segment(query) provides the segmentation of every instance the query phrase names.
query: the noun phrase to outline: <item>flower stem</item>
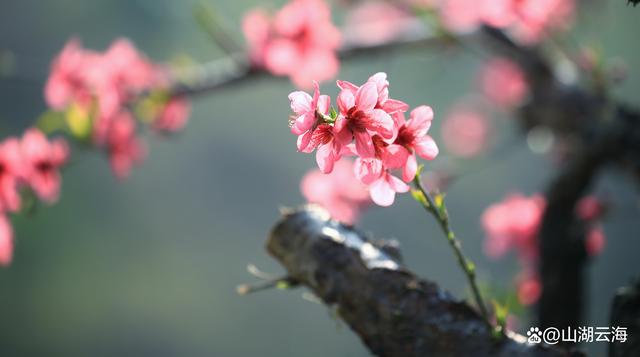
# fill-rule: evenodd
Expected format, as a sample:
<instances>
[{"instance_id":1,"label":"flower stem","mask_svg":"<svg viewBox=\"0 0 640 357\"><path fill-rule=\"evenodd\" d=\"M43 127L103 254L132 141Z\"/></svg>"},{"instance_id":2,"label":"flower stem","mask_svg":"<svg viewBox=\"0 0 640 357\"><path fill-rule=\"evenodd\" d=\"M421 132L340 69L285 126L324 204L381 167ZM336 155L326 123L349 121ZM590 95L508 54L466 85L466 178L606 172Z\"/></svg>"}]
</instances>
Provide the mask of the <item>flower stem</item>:
<instances>
[{"instance_id":1,"label":"flower stem","mask_svg":"<svg viewBox=\"0 0 640 357\"><path fill-rule=\"evenodd\" d=\"M418 172L413 181L415 188L425 199L415 199L421 204L425 210L435 217L439 224L447 240L453 251L458 263L462 269L466 276L472 292L474 299L483 318L488 325L491 326L488 311L481 294L476 281L475 266L472 261L466 258L462 251L460 243L455 234L451 229L449 223L449 217L444 202L437 202L421 183L420 172Z\"/></svg>"}]
</instances>

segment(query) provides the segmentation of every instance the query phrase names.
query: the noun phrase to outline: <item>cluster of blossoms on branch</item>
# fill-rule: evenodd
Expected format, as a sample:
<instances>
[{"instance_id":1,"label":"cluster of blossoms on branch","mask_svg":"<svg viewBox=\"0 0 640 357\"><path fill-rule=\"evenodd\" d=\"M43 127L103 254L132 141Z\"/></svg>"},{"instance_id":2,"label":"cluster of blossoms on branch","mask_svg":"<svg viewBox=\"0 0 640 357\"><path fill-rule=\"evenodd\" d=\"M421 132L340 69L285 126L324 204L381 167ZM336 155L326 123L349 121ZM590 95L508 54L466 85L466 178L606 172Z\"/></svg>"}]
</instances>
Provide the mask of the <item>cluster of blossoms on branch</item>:
<instances>
[{"instance_id":1,"label":"cluster of blossoms on branch","mask_svg":"<svg viewBox=\"0 0 640 357\"><path fill-rule=\"evenodd\" d=\"M25 132L22 138L10 137L0 143L0 265L9 265L13 255L13 230L7 214L21 211L23 204L23 196L27 192L31 192L39 199L48 204L54 203L58 199L61 183L59 168L67 162L69 154L67 143L61 138L50 140L40 131L34 127Z\"/></svg>"},{"instance_id":2,"label":"cluster of blossoms on branch","mask_svg":"<svg viewBox=\"0 0 640 357\"><path fill-rule=\"evenodd\" d=\"M385 73L378 73L370 77L361 87L346 81L338 81L337 85L340 90L337 100L337 110L331 106L330 96L320 94L319 87L316 81L313 96L301 91L293 92L289 96L293 117L291 121L291 132L298 136L297 147L300 152L310 153L316 150L316 159L318 166L323 173L327 174L333 171L335 163L345 156L356 156L353 168L355 177L363 184L367 186L372 201L381 206L393 205L396 193L408 192L409 187L406 183L412 181L418 169L416 155L428 160L434 159L438 153L438 148L434 140L427 134L433 118L433 112L429 106L420 106L411 111L407 121L405 114L410 108L407 104L389 97L389 84ZM401 178L394 175L399 174Z\"/></svg>"},{"instance_id":3,"label":"cluster of blossoms on branch","mask_svg":"<svg viewBox=\"0 0 640 357\"><path fill-rule=\"evenodd\" d=\"M331 21L331 14L328 4L322 0L292 0L276 13L272 15L261 9L251 11L245 15L242 26L249 48L250 59L253 66L265 69L277 76L288 76L299 88L309 88L313 80L324 81L335 77L339 69L339 63L336 52L341 43L341 34Z\"/></svg>"},{"instance_id":4,"label":"cluster of blossoms on branch","mask_svg":"<svg viewBox=\"0 0 640 357\"><path fill-rule=\"evenodd\" d=\"M541 284L535 268L539 254L539 248L538 237L546 202L544 197L538 194L528 197L518 194L513 194L508 196L501 202L489 206L482 215L482 224L487 236L485 243L485 251L488 256L494 258L502 257L510 250L515 250L523 269L516 279L518 287L518 298L522 304L527 305L535 303L541 294ZM575 216L584 223L587 230L585 245L586 252L591 256L595 256L601 252L605 244L605 237L600 222L604 213L604 206L602 202L593 196L588 196L579 201L575 211Z\"/></svg>"},{"instance_id":5,"label":"cluster of blossoms on branch","mask_svg":"<svg viewBox=\"0 0 640 357\"><path fill-rule=\"evenodd\" d=\"M73 137L92 144L105 150L109 157L114 174L121 178L127 177L132 166L143 159L145 152L144 145L137 135L136 115L160 132L172 132L181 129L185 124L189 114L189 104L185 99L170 96L166 89L170 81L169 70L164 67L153 63L137 51L132 43L124 39L118 39L103 53L82 48L79 40L71 39L52 64L51 72L45 87L45 99L51 109L64 114L67 130Z\"/></svg>"},{"instance_id":6,"label":"cluster of blossoms on branch","mask_svg":"<svg viewBox=\"0 0 640 357\"><path fill-rule=\"evenodd\" d=\"M129 174L132 165L143 158L145 150L142 142L137 133L136 116L159 132L168 133L181 129L186 122L189 112L189 103L182 98L172 97L166 90L171 80L168 69L151 62L128 41L124 39L115 40L104 53L84 49L78 40L71 39L54 61L45 88L45 100L52 110L41 117L35 128L28 129L21 138L9 137L0 144L0 265L8 265L12 259L14 243L12 226L8 214L17 213L24 209L25 197L36 197L49 205L58 200L61 184L60 168L69 158L69 147L63 138L50 139L46 136L58 130L82 143L89 143L104 150L108 154L112 169L117 177L124 178Z\"/></svg>"},{"instance_id":7,"label":"cluster of blossoms on branch","mask_svg":"<svg viewBox=\"0 0 640 357\"><path fill-rule=\"evenodd\" d=\"M562 30L569 27L575 10L575 0L435 0L432 5L438 10L443 25L448 29L454 32L467 32L472 31L484 24L507 31L514 37L522 43L533 44L538 42L550 34L551 30Z\"/></svg>"}]
</instances>

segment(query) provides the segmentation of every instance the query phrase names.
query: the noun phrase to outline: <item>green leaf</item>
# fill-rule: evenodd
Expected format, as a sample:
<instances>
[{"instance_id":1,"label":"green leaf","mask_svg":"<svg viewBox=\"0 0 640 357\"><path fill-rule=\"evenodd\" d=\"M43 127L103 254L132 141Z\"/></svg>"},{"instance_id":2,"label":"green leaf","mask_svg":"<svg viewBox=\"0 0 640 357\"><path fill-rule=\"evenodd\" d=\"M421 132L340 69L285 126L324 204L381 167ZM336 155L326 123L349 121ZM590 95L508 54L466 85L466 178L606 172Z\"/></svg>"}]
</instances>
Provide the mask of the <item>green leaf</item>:
<instances>
[{"instance_id":1,"label":"green leaf","mask_svg":"<svg viewBox=\"0 0 640 357\"><path fill-rule=\"evenodd\" d=\"M336 120L338 116L338 114L335 108L332 106L330 109L330 116L332 120Z\"/></svg>"},{"instance_id":2,"label":"green leaf","mask_svg":"<svg viewBox=\"0 0 640 357\"><path fill-rule=\"evenodd\" d=\"M277 282L276 287L278 289L283 290L287 289L291 287L291 284L286 280L281 280Z\"/></svg>"}]
</instances>

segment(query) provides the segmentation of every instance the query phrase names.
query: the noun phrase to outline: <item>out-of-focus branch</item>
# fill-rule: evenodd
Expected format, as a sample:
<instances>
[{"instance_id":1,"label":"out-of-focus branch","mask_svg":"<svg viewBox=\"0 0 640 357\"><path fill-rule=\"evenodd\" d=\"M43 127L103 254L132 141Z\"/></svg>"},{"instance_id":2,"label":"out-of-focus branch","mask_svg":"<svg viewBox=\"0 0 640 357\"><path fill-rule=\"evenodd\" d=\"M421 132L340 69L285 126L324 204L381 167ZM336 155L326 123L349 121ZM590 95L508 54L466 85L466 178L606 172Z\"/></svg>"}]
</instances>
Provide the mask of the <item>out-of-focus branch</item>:
<instances>
[{"instance_id":1,"label":"out-of-focus branch","mask_svg":"<svg viewBox=\"0 0 640 357\"><path fill-rule=\"evenodd\" d=\"M586 254L584 246L585 230L574 214L577 202L585 194L601 169L608 164L617 163L637 174L640 162L640 112L611 101L583 88L561 82L554 74L551 64L547 62L537 49L520 47L498 30L486 27L482 32L497 51L517 62L525 72L530 86L531 99L519 112L523 126L527 129L538 126L545 126L571 143L566 166L550 184L546 192L547 204L540 232L540 264L539 268L543 289L538 311L539 321L542 327L555 327L578 326L582 321L582 310L584 302L583 276Z\"/></svg>"},{"instance_id":2,"label":"out-of-focus branch","mask_svg":"<svg viewBox=\"0 0 640 357\"><path fill-rule=\"evenodd\" d=\"M252 66L247 59L242 60L238 54L231 57L224 58L186 69L176 73L174 83L170 90L171 94L193 96L211 92L262 78L268 77L269 73L263 69ZM414 33L408 33L403 36L388 42L372 45L365 45L353 43L345 43L337 54L342 60L384 53L401 49L405 50L422 48L436 45L443 46L453 43L454 39L435 35L426 31L418 31Z\"/></svg>"},{"instance_id":3,"label":"out-of-focus branch","mask_svg":"<svg viewBox=\"0 0 640 357\"><path fill-rule=\"evenodd\" d=\"M326 305L336 305L340 317L356 332L372 353L379 356L513 356L570 356L570 352L547 346L528 344L523 336L508 332L505 338L496 337L478 313L465 303L458 300L432 282L422 280L402 266L401 262L382 245L368 240L360 232L329 219L328 213L317 207L309 206L285 215L275 226L267 243L267 249L285 268L289 277L311 289Z\"/></svg>"}]
</instances>

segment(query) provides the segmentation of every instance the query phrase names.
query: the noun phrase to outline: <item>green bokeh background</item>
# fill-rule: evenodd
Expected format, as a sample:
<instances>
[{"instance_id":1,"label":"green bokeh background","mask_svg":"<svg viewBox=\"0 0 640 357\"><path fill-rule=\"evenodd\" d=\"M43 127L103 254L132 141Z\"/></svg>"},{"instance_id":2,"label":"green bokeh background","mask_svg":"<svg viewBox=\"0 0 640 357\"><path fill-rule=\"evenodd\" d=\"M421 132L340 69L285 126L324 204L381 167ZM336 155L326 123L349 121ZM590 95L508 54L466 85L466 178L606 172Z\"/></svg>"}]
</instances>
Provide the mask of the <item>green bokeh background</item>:
<instances>
[{"instance_id":1,"label":"green bokeh background","mask_svg":"<svg viewBox=\"0 0 640 357\"><path fill-rule=\"evenodd\" d=\"M65 173L62 198L54 207L41 209L34 217L14 219L17 243L13 266L0 270L0 356L367 356L367 351L346 325L333 318L330 309L302 298L302 290L265 292L245 297L235 295L235 285L255 279L245 272L249 262L277 274L283 270L263 251L265 239L280 207L301 204L298 183L303 174L315 165L313 157L295 152L295 138L287 131L289 81L282 79L266 79L194 99L192 120L183 132L167 141L148 134L150 156L124 183L113 178L102 153L74 151L72 163ZM0 77L0 130L5 134L22 132L45 107L41 94L50 61L69 37L77 34L88 48L104 49L118 35L130 38L154 60L163 61L185 53L202 62L222 55L192 21L193 1L147 0L30 0L0 1L0 52L12 52L15 64L11 75ZM481 280L506 287L517 270L516 260L488 261L483 254L479 216L485 207L513 191L539 192L557 171L548 158L531 153L522 139L495 158L480 158L473 170L450 189L448 200L453 223L469 256L477 262ZM373 72L386 71L391 79L392 94L414 106L427 103L437 111L432 133L439 141L441 120L452 105L473 87L480 58L474 53L451 49L429 49L407 52L392 52L342 63L341 78L361 83ZM616 288L640 272L637 260L639 219L637 190L622 173L610 172L599 178L596 189L609 195L614 205L604 227L609 240L604 252L589 269L589 326L608 326L608 304ZM464 294L464 279L435 223L406 194L390 209L375 208L364 216L360 227L378 237L398 237L409 266L421 275L436 280L459 296ZM623 58L629 66L629 76L614 94L638 105L640 52L637 37L640 10L626 6L623 0L591 2L571 40L599 47L609 56ZM239 23L243 12L259 3L255 1L209 1L227 21L240 41ZM517 130L507 115L493 118L500 142L509 142ZM448 165L450 159L445 151L432 165ZM322 88L334 97L337 89L328 83ZM604 345L590 345L589 349L601 354ZM265 4L275 8L281 1Z\"/></svg>"}]
</instances>

